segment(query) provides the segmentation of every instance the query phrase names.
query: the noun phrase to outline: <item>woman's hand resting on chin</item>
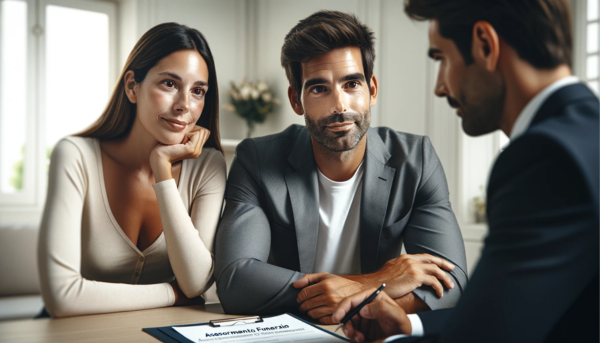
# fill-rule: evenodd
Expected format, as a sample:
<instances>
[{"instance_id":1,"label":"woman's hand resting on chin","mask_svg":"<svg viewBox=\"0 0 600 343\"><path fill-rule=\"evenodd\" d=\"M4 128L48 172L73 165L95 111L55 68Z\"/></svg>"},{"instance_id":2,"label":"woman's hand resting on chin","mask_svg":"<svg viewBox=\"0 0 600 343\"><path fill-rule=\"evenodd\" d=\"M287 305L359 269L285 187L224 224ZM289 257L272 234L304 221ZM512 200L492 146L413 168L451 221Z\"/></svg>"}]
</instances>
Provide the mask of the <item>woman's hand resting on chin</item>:
<instances>
[{"instance_id":1,"label":"woman's hand resting on chin","mask_svg":"<svg viewBox=\"0 0 600 343\"><path fill-rule=\"evenodd\" d=\"M203 147L210 135L210 131L203 127L196 125L190 132L185 134L183 141L179 144L170 145L158 144L153 150L150 155L150 163L155 179L156 183L173 178L172 171L172 164L186 159L194 159L200 156Z\"/></svg>"}]
</instances>

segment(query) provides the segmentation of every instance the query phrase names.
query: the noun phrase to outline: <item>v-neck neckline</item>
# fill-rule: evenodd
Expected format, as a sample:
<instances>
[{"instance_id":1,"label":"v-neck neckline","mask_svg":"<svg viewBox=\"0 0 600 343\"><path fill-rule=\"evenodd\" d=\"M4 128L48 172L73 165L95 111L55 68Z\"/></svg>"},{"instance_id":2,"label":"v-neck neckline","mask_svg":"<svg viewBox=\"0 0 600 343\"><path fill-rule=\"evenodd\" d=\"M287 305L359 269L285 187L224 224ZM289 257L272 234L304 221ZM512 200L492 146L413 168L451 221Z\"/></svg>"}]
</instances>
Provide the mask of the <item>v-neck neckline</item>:
<instances>
[{"instance_id":1,"label":"v-neck neckline","mask_svg":"<svg viewBox=\"0 0 600 343\"><path fill-rule=\"evenodd\" d=\"M159 245L164 239L164 229L152 244L147 247L142 251L138 248L124 232L114 216L109 204L105 184L102 159L102 153L99 139L95 139L95 144L96 156L98 168L99 181L106 212L110 219L115 229L132 249L141 256L144 256L149 253ZM182 160L179 176L179 180L181 180L184 173L184 168L185 160ZM177 182L177 188L180 192L180 182Z\"/></svg>"}]
</instances>

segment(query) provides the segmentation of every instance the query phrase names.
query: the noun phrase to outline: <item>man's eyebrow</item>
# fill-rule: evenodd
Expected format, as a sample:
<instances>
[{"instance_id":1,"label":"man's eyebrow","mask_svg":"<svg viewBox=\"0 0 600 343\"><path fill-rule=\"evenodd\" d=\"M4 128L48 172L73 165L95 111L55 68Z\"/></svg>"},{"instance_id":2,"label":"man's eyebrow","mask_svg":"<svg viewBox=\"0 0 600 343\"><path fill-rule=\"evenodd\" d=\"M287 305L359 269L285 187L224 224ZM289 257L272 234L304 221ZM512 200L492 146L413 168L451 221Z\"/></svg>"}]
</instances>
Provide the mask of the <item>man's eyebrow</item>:
<instances>
[{"instance_id":1,"label":"man's eyebrow","mask_svg":"<svg viewBox=\"0 0 600 343\"><path fill-rule=\"evenodd\" d=\"M365 77L364 74L360 73L355 73L347 75L343 77L339 80L343 82L353 80L365 81Z\"/></svg>"},{"instance_id":2,"label":"man's eyebrow","mask_svg":"<svg viewBox=\"0 0 600 343\"><path fill-rule=\"evenodd\" d=\"M303 88L306 89L311 86L317 84L328 83L328 81L326 79L322 78L312 78L314 79L310 79L305 82Z\"/></svg>"},{"instance_id":3,"label":"man's eyebrow","mask_svg":"<svg viewBox=\"0 0 600 343\"><path fill-rule=\"evenodd\" d=\"M162 72L157 75L164 75L169 76L179 81L182 81L182 78L178 75L174 73L170 72ZM194 84L202 86L205 86L209 84L205 81L196 81Z\"/></svg>"},{"instance_id":4,"label":"man's eyebrow","mask_svg":"<svg viewBox=\"0 0 600 343\"><path fill-rule=\"evenodd\" d=\"M430 48L428 51L428 56L432 59L434 59L434 55L437 54L441 54L441 50L434 48Z\"/></svg>"}]
</instances>

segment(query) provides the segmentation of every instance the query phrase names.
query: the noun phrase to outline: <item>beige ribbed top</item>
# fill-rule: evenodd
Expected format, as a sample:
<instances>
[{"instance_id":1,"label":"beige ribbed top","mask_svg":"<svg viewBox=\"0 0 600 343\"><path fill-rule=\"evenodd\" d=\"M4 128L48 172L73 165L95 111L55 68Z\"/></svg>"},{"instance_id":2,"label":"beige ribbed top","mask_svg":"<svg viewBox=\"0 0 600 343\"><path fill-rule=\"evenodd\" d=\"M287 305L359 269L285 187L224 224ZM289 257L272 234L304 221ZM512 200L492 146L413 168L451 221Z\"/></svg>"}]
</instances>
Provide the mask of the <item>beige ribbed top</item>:
<instances>
[{"instance_id":1,"label":"beige ribbed top","mask_svg":"<svg viewBox=\"0 0 600 343\"><path fill-rule=\"evenodd\" d=\"M46 202L40 230L38 260L42 293L47 310L54 317L135 310L169 306L174 304L173 288L167 283L176 277L180 288L189 296L201 295L212 285L214 237L221 211L226 181L226 165L221 152L211 148L205 148L197 159L183 161L178 185L171 179L155 184L154 189L157 196L163 232L149 247L142 252L129 240L115 219L109 205L104 182L100 145L96 138L68 137L58 142L52 153Z\"/></svg>"}]
</instances>

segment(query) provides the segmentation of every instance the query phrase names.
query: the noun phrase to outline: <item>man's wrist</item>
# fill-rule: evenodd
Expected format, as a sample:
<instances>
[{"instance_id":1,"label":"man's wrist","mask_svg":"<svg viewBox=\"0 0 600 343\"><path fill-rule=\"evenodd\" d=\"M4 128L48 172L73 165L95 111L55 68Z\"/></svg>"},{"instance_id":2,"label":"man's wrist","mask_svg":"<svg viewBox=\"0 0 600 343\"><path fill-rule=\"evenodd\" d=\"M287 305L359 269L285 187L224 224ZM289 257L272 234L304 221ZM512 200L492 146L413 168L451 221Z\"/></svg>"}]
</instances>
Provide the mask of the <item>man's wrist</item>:
<instances>
[{"instance_id":1,"label":"man's wrist","mask_svg":"<svg viewBox=\"0 0 600 343\"><path fill-rule=\"evenodd\" d=\"M412 292L411 292L399 298L393 299L399 306L403 308L405 312L409 314L422 312L430 310L430 307L422 300Z\"/></svg>"},{"instance_id":2,"label":"man's wrist","mask_svg":"<svg viewBox=\"0 0 600 343\"><path fill-rule=\"evenodd\" d=\"M350 275L342 276L343 278L360 283L366 286L371 287L379 288L380 287L382 282L378 279L377 273L372 273L372 274Z\"/></svg>"}]
</instances>

